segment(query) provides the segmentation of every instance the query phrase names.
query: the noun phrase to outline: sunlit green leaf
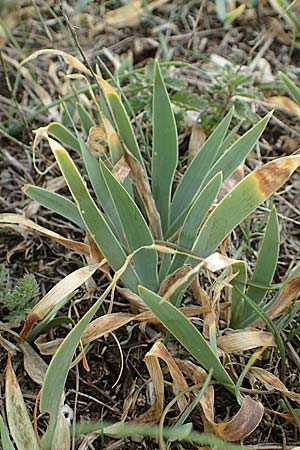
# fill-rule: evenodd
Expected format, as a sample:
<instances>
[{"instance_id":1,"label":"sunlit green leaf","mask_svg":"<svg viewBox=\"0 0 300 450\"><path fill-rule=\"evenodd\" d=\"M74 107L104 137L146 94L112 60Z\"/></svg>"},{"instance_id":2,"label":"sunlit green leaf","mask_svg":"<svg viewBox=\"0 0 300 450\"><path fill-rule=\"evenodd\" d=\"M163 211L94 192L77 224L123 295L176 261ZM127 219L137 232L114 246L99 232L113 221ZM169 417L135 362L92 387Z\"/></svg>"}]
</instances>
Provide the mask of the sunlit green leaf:
<instances>
[{"instance_id":1,"label":"sunlit green leaf","mask_svg":"<svg viewBox=\"0 0 300 450\"><path fill-rule=\"evenodd\" d=\"M48 131L49 135L53 137L63 144L64 145L76 151L80 154L81 153L80 146L77 139L76 138L67 128L60 124L55 122L52 122L48 127Z\"/></svg>"},{"instance_id":2,"label":"sunlit green leaf","mask_svg":"<svg viewBox=\"0 0 300 450\"><path fill-rule=\"evenodd\" d=\"M154 243L151 233L139 209L127 192L106 167L104 163L100 162L101 171L110 192L121 222L128 245L129 254L139 248L146 245L150 245ZM156 290L158 286L157 269L157 256L156 252L145 250L140 250L133 258L135 269L143 284L152 290Z\"/></svg>"},{"instance_id":3,"label":"sunlit green leaf","mask_svg":"<svg viewBox=\"0 0 300 450\"><path fill-rule=\"evenodd\" d=\"M155 64L155 72L153 98L153 139L152 162L152 190L157 209L160 214L163 231L167 231L169 224L169 210L170 204L172 183L178 161L178 146L176 125L170 101L160 70L158 63Z\"/></svg>"},{"instance_id":4,"label":"sunlit green leaf","mask_svg":"<svg viewBox=\"0 0 300 450\"><path fill-rule=\"evenodd\" d=\"M254 271L251 280L251 284L247 291L247 296L251 298L257 305L262 302L268 292L268 288L257 287L254 285L268 286L271 284L277 264L278 259L280 242L279 225L275 207L271 211L265 234L258 256ZM243 318L248 318L252 310L247 303L244 307Z\"/></svg>"},{"instance_id":5,"label":"sunlit green leaf","mask_svg":"<svg viewBox=\"0 0 300 450\"><path fill-rule=\"evenodd\" d=\"M55 141L50 142L50 144L71 192L78 205L81 216L87 227L91 235L97 244L100 250L116 272L124 263L126 258L126 254L106 222L103 216L90 195L84 182L78 170L67 152L63 148L59 147ZM122 278L127 287L136 290L138 282L138 278L132 267L129 266Z\"/></svg>"},{"instance_id":6,"label":"sunlit green leaf","mask_svg":"<svg viewBox=\"0 0 300 450\"><path fill-rule=\"evenodd\" d=\"M229 387L229 388L235 385L221 363L218 357L213 351L208 343L194 325L174 306L168 301L163 299L159 296L150 291L145 288L140 286L139 289L139 294L153 313L162 323L170 333L174 335L176 338L197 361L201 365L209 371L212 367L214 376L219 382Z\"/></svg>"},{"instance_id":7,"label":"sunlit green leaf","mask_svg":"<svg viewBox=\"0 0 300 450\"><path fill-rule=\"evenodd\" d=\"M3 420L2 416L0 416L0 432L1 438L2 450L15 450L10 438L9 435L7 428Z\"/></svg>"},{"instance_id":8,"label":"sunlit green leaf","mask_svg":"<svg viewBox=\"0 0 300 450\"><path fill-rule=\"evenodd\" d=\"M76 205L68 199L59 194L50 191L46 189L37 187L32 185L25 185L22 191L32 199L36 201L46 208L66 218L72 222L78 225L81 229L85 229L85 226L81 218L80 214Z\"/></svg>"},{"instance_id":9,"label":"sunlit green leaf","mask_svg":"<svg viewBox=\"0 0 300 450\"><path fill-rule=\"evenodd\" d=\"M232 117L233 111L232 109L222 121L206 141L187 169L178 186L175 192L171 207L171 224L167 235L170 236L181 226L185 218L186 212L191 206L196 196L199 193L208 172L212 165L228 129Z\"/></svg>"}]
</instances>

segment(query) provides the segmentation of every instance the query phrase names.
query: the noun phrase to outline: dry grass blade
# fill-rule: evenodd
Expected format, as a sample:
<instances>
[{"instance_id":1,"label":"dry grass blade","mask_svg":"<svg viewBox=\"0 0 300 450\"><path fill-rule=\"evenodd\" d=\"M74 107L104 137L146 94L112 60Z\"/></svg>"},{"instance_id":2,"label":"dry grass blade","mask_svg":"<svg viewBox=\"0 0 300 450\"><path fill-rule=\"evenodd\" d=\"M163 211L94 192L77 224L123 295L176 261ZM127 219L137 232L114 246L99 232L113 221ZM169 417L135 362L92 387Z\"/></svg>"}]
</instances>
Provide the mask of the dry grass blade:
<instances>
[{"instance_id":1,"label":"dry grass blade","mask_svg":"<svg viewBox=\"0 0 300 450\"><path fill-rule=\"evenodd\" d=\"M267 389L273 389L281 393L287 397L300 404L300 394L294 393L289 391L279 378L264 369L257 367L252 367L250 370L251 375L257 380L265 385Z\"/></svg>"},{"instance_id":2,"label":"dry grass blade","mask_svg":"<svg viewBox=\"0 0 300 450\"><path fill-rule=\"evenodd\" d=\"M42 320L47 314L58 302L78 288L80 286L93 275L94 272L99 268L101 264L94 264L96 265L87 266L79 269L75 271L67 276L57 284L48 292L30 312L26 320L20 335L23 338L27 336L32 327L38 320Z\"/></svg>"},{"instance_id":3,"label":"dry grass blade","mask_svg":"<svg viewBox=\"0 0 300 450\"><path fill-rule=\"evenodd\" d=\"M278 109L284 111L285 111L295 116L300 116L300 106L298 105L292 100L288 97L282 96L274 96L268 98L266 103L272 108Z\"/></svg>"},{"instance_id":4,"label":"dry grass blade","mask_svg":"<svg viewBox=\"0 0 300 450\"><path fill-rule=\"evenodd\" d=\"M124 313L113 313L111 314L107 314L96 319L91 322L86 329L82 336L82 341L84 345L89 343L125 325L134 319L134 317L132 314Z\"/></svg>"},{"instance_id":5,"label":"dry grass blade","mask_svg":"<svg viewBox=\"0 0 300 450\"><path fill-rule=\"evenodd\" d=\"M283 288L280 292L276 299L266 313L269 318L273 320L277 318L283 314L287 309L291 307L293 301L299 296L300 290L300 276L297 276L284 284ZM264 327L265 325L261 319L254 322L253 326L258 327Z\"/></svg>"},{"instance_id":6,"label":"dry grass blade","mask_svg":"<svg viewBox=\"0 0 300 450\"><path fill-rule=\"evenodd\" d=\"M259 347L271 347L276 345L272 334L267 332L254 330L248 330L244 331L236 331L226 335L220 336L217 339L217 343L220 348L225 352L234 354L243 352L247 350L253 349Z\"/></svg>"},{"instance_id":7,"label":"dry grass blade","mask_svg":"<svg viewBox=\"0 0 300 450\"><path fill-rule=\"evenodd\" d=\"M36 436L33 429L24 401L15 373L12 367L10 353L8 357L5 382L6 410L10 432L18 449L19 450L41 450Z\"/></svg>"},{"instance_id":8,"label":"dry grass blade","mask_svg":"<svg viewBox=\"0 0 300 450\"><path fill-rule=\"evenodd\" d=\"M163 411L164 403L164 381L161 366L160 368L159 359L161 359L166 363L173 381L173 390L176 396L180 392L186 390L188 386L185 379L173 358L165 347L162 342L156 342L151 349L145 356L145 361L152 380L156 399L154 403L146 413L137 418L137 422L141 423L152 422L158 422L160 419ZM182 396L178 402L179 407L182 411L186 406L186 400Z\"/></svg>"},{"instance_id":9,"label":"dry grass blade","mask_svg":"<svg viewBox=\"0 0 300 450\"><path fill-rule=\"evenodd\" d=\"M32 380L36 383L42 386L48 366L45 362L35 351L28 342L22 341L18 345L22 352L24 357L24 366L25 370Z\"/></svg>"},{"instance_id":10,"label":"dry grass blade","mask_svg":"<svg viewBox=\"0 0 300 450\"><path fill-rule=\"evenodd\" d=\"M16 214L9 213L0 214L0 223L5 225L8 229L12 225L19 225L19 228L14 227L15 231L19 229L20 234L24 232L22 226L32 229L39 232L56 241L65 247L75 252L85 256L89 256L90 252L89 246L85 244L65 238L57 233L51 231L20 215Z\"/></svg>"},{"instance_id":11,"label":"dry grass blade","mask_svg":"<svg viewBox=\"0 0 300 450\"><path fill-rule=\"evenodd\" d=\"M139 161L129 152L125 150L125 159L127 163L130 168L133 182L143 202L147 215L149 222L149 226L152 232L154 240L158 240L162 239L162 235L161 220L154 201L148 179L146 177L143 169Z\"/></svg>"}]
</instances>

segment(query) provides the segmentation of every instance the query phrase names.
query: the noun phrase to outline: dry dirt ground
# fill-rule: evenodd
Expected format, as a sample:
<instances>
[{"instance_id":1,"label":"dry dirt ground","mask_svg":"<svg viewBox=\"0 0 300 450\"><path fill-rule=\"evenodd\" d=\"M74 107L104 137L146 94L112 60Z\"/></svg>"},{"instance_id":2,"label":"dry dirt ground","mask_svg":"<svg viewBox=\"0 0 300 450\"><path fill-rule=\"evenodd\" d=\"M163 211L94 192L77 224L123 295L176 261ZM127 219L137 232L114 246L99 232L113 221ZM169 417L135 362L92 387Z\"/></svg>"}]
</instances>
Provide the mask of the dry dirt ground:
<instances>
[{"instance_id":1,"label":"dry dirt ground","mask_svg":"<svg viewBox=\"0 0 300 450\"><path fill-rule=\"evenodd\" d=\"M117 15L113 19L109 12L121 6L118 1L90 2L63 2L65 12L76 29L79 42L92 67L98 64L106 77L101 61L113 72L123 62L131 56L134 68L141 68L152 58L156 57L161 61L173 60L193 64L193 70L188 66L170 67L170 75L185 82L189 92L203 94L211 83L213 69L211 65L212 54L221 65L227 59L236 71L245 66L250 67L254 74L252 83L262 99L282 94L277 75L279 71L290 73L296 80L299 75L300 35L291 31L291 26L267 2L259 1L255 9L249 7L231 24L224 26L216 15L214 1L185 1L157 2L157 8L132 18L132 24L128 23L130 18ZM66 25L57 2L31 1L3 1L0 29L1 56L0 101L0 206L2 213L12 212L21 214L65 236L80 240L85 239L77 229L59 217L32 203L22 192L23 184L32 183L45 187L55 178L59 184L60 173L45 142L41 144L34 159L31 147L33 139L32 130L64 117L62 104L49 107L49 103L72 94L64 74L71 73L61 60L48 55L20 68L20 62L34 51L43 48L55 48L78 56L78 50ZM148 384L150 376L142 359L163 330L151 324L145 328L137 324L130 324L97 341L88 354L89 373L80 365L70 371L66 388L66 401L73 410L76 402L77 420L121 420L126 412L127 420L134 419L149 408ZM1 228L0 261L8 270L9 281L12 285L27 272L34 273L39 284L41 294L45 294L54 284L83 264L82 258L40 234ZM282 246L275 282L279 282L299 262L300 208L299 192L300 180L299 170L284 189L273 198L280 214ZM295 151L300 145L299 118L289 111L277 110L259 144L249 159L248 167L255 168L257 164ZM267 411L261 424L254 433L244 441L246 448L267 450L293 448L299 441L299 430L295 424ZM93 285L81 288L63 313L77 321L108 284L105 276L95 275ZM297 333L287 350L287 387L299 393L299 340ZM155 441L122 439L114 440L106 438L103 443L99 438L90 448L122 449L156 449L159 445ZM33 383L23 368L21 355L14 358L14 367L28 407L33 410L39 386ZM239 409L224 389L216 388L216 419L222 422L232 416ZM280 411L280 395L265 395L260 397L266 409ZM276 354L267 357L266 368L277 375L278 358ZM120 296L115 299L114 311L128 311L128 302ZM0 381L4 378L7 352L0 348ZM189 131L183 129L180 138L182 155L188 145ZM51 331L50 339L66 336L68 326ZM251 109L261 115L265 114L266 106L254 102ZM176 357L185 353L172 340L170 349ZM192 418L196 429L203 430L201 421L196 413ZM243 238L238 231L231 246L237 248ZM103 303L100 314L105 314L110 306L108 301ZM251 354L246 352L239 360L242 366ZM255 218L261 221L264 213L263 208L256 213ZM124 367L119 378L121 366L120 347L122 348ZM172 391L166 387L167 403L172 397ZM173 448L193 448L186 445L173 444ZM193 296L190 292L186 301L193 305ZM38 425L42 431L46 422L41 419ZM175 409L168 418L168 423L177 414ZM216 94L214 99L216 103L224 101Z\"/></svg>"}]
</instances>

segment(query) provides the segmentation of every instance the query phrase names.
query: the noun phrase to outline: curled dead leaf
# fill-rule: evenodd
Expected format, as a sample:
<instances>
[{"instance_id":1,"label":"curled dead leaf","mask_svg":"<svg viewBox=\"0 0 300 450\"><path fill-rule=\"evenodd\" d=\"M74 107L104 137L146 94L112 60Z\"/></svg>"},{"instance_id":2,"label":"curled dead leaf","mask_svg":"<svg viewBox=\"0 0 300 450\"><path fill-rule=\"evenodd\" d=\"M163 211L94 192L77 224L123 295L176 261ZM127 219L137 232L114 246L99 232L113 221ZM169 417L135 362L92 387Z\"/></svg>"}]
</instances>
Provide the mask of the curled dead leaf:
<instances>
[{"instance_id":1,"label":"curled dead leaf","mask_svg":"<svg viewBox=\"0 0 300 450\"><path fill-rule=\"evenodd\" d=\"M176 282L180 281L181 278L185 277L187 273L191 270L192 266L187 264L185 264L174 272L170 274L165 278L161 284L159 292L160 297L169 298L169 297L165 295L169 293L168 292Z\"/></svg>"},{"instance_id":2,"label":"curled dead leaf","mask_svg":"<svg viewBox=\"0 0 300 450\"><path fill-rule=\"evenodd\" d=\"M89 130L89 133L87 141L87 145L89 149L94 155L99 156L104 155L107 151L107 145L106 147L107 140L107 136L105 128L101 125L94 125L96 126L92 126Z\"/></svg>"},{"instance_id":3,"label":"curled dead leaf","mask_svg":"<svg viewBox=\"0 0 300 450\"><path fill-rule=\"evenodd\" d=\"M241 407L237 414L233 417L230 421L222 423L214 424L214 430L217 435L223 439L227 441L235 442L240 441L244 439L254 431L260 423L264 414L264 408L262 404L258 401L253 400L249 397L246 397L243 402Z\"/></svg>"},{"instance_id":4,"label":"curled dead leaf","mask_svg":"<svg viewBox=\"0 0 300 450\"><path fill-rule=\"evenodd\" d=\"M97 339L123 326L132 321L134 317L132 314L124 313L115 313L109 314L99 317L91 322L86 329L82 336L82 341L84 345Z\"/></svg>"}]
</instances>

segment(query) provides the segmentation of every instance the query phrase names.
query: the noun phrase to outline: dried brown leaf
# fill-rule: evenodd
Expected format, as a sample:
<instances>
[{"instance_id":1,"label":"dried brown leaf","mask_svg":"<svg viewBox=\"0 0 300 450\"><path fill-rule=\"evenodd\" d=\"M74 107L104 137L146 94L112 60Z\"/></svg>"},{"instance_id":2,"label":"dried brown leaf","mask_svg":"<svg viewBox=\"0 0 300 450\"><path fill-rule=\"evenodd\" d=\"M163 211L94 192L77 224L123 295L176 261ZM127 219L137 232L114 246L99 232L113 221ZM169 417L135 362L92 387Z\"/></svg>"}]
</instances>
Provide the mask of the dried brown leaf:
<instances>
[{"instance_id":1,"label":"dried brown leaf","mask_svg":"<svg viewBox=\"0 0 300 450\"><path fill-rule=\"evenodd\" d=\"M131 171L131 176L134 184L143 202L147 215L149 222L149 226L152 232L153 238L156 240L162 240L162 231L160 217L157 210L151 191L150 185L148 180L140 163L130 152L126 150L125 153L125 159Z\"/></svg>"},{"instance_id":2,"label":"dried brown leaf","mask_svg":"<svg viewBox=\"0 0 300 450\"><path fill-rule=\"evenodd\" d=\"M121 183L126 179L130 172L130 168L125 159L123 155L113 168L112 172L115 178Z\"/></svg>"},{"instance_id":3,"label":"dried brown leaf","mask_svg":"<svg viewBox=\"0 0 300 450\"><path fill-rule=\"evenodd\" d=\"M132 314L124 313L119 312L119 313L106 314L106 315L99 317L91 322L86 329L82 336L82 341L84 345L85 345L125 325L134 319L134 317Z\"/></svg>"},{"instance_id":4,"label":"dried brown leaf","mask_svg":"<svg viewBox=\"0 0 300 450\"><path fill-rule=\"evenodd\" d=\"M44 336L40 336L35 340L35 344L42 355L49 356L54 355L59 346L61 345L64 340L63 338L58 338L54 340L50 341L45 341L45 340Z\"/></svg>"},{"instance_id":5,"label":"dried brown leaf","mask_svg":"<svg viewBox=\"0 0 300 450\"><path fill-rule=\"evenodd\" d=\"M288 97L284 96L274 96L268 98L265 103L266 103L272 108L273 108L285 111L295 116L300 116L300 106Z\"/></svg>"},{"instance_id":6,"label":"dried brown leaf","mask_svg":"<svg viewBox=\"0 0 300 450\"><path fill-rule=\"evenodd\" d=\"M108 11L104 19L104 23L98 24L97 29L102 30L104 26L118 29L130 26L134 26L139 24L143 18L148 16L150 12L162 5L168 2L170 0L155 0L148 2L146 7L142 0L134 0L129 3L114 10Z\"/></svg>"},{"instance_id":7,"label":"dried brown leaf","mask_svg":"<svg viewBox=\"0 0 300 450\"><path fill-rule=\"evenodd\" d=\"M220 348L225 352L234 354L242 352L259 347L268 347L275 346L275 342L272 334L267 332L255 330L250 330L240 331L238 330L222 336L217 337L217 343Z\"/></svg>"},{"instance_id":8,"label":"dried brown leaf","mask_svg":"<svg viewBox=\"0 0 300 450\"><path fill-rule=\"evenodd\" d=\"M218 201L219 201L233 189L244 177L245 176L244 163L242 163L228 179L224 182L218 195Z\"/></svg>"},{"instance_id":9,"label":"dried brown leaf","mask_svg":"<svg viewBox=\"0 0 300 450\"><path fill-rule=\"evenodd\" d=\"M169 298L169 297L165 295L167 294L170 289L172 290L172 286L186 276L187 273L191 270L192 266L187 264L185 264L169 275L165 278L161 284L159 292L160 297Z\"/></svg>"},{"instance_id":10,"label":"dried brown leaf","mask_svg":"<svg viewBox=\"0 0 300 450\"><path fill-rule=\"evenodd\" d=\"M53 287L33 308L30 312L26 320L20 335L21 337L25 338L28 334L32 327L38 320L42 320L53 308L56 305L65 297L71 293L84 283L87 279L91 277L96 270L100 267L100 264L94 264L96 265L86 266L75 271L68 275Z\"/></svg>"},{"instance_id":11,"label":"dried brown leaf","mask_svg":"<svg viewBox=\"0 0 300 450\"><path fill-rule=\"evenodd\" d=\"M5 224L8 228L12 225L19 225L15 229L22 233L25 227L32 229L41 233L53 239L58 242L65 247L74 251L75 252L85 256L89 256L90 249L88 245L75 241L65 238L59 234L45 228L28 219L23 216L16 214L9 213L0 214L0 223Z\"/></svg>"},{"instance_id":12,"label":"dried brown leaf","mask_svg":"<svg viewBox=\"0 0 300 450\"><path fill-rule=\"evenodd\" d=\"M87 145L89 149L94 155L99 156L104 155L107 151L107 144L106 146L107 138L107 134L105 129L104 126L100 125L94 125L96 126L92 126L89 130L89 133L87 141Z\"/></svg>"},{"instance_id":13,"label":"dried brown leaf","mask_svg":"<svg viewBox=\"0 0 300 450\"><path fill-rule=\"evenodd\" d=\"M300 394L294 393L289 391L282 381L277 377L271 373L264 369L257 367L252 367L250 370L251 375L257 380L264 384L267 389L273 389L283 394L294 401L300 404Z\"/></svg>"},{"instance_id":14,"label":"dried brown leaf","mask_svg":"<svg viewBox=\"0 0 300 450\"><path fill-rule=\"evenodd\" d=\"M190 163L200 150L206 139L206 134L202 126L201 127L198 123L194 123L191 129L191 134L188 148L189 162L190 160Z\"/></svg>"},{"instance_id":15,"label":"dried brown leaf","mask_svg":"<svg viewBox=\"0 0 300 450\"><path fill-rule=\"evenodd\" d=\"M294 300L298 299L300 292L300 276L297 276L289 281L284 285L275 302L274 302L266 313L269 318L273 320L281 316L284 312L290 308ZM256 320L253 325L255 327L264 327L265 323L260 319Z\"/></svg>"},{"instance_id":16,"label":"dried brown leaf","mask_svg":"<svg viewBox=\"0 0 300 450\"><path fill-rule=\"evenodd\" d=\"M217 435L226 441L236 442L244 439L254 431L260 423L264 414L264 408L262 404L258 401L253 400L249 397L246 397L243 402L241 407L237 414L233 417L230 421L222 423L214 424L214 430Z\"/></svg>"},{"instance_id":17,"label":"dried brown leaf","mask_svg":"<svg viewBox=\"0 0 300 450\"><path fill-rule=\"evenodd\" d=\"M37 438L35 434L26 408L21 390L14 371L12 367L10 354L8 354L8 358L5 381L5 398L7 418L9 426L10 432L19 450L23 449L40 450Z\"/></svg>"},{"instance_id":18,"label":"dried brown leaf","mask_svg":"<svg viewBox=\"0 0 300 450\"><path fill-rule=\"evenodd\" d=\"M268 30L270 34L280 42L288 46L291 44L291 39L288 33L286 33L280 21L278 18L272 17L266 17L265 19L266 23L269 28Z\"/></svg>"},{"instance_id":19,"label":"dried brown leaf","mask_svg":"<svg viewBox=\"0 0 300 450\"><path fill-rule=\"evenodd\" d=\"M201 415L203 422L204 428L204 432L209 433L214 433L214 427L213 429L214 419L214 389L213 385L209 385L205 391L202 397L199 402L199 406ZM201 367L195 364L188 360L181 360L175 359L176 363L184 375L191 380L195 384L203 384L207 378L207 374L205 370Z\"/></svg>"},{"instance_id":20,"label":"dried brown leaf","mask_svg":"<svg viewBox=\"0 0 300 450\"><path fill-rule=\"evenodd\" d=\"M32 380L38 384L42 386L44 379L48 366L44 360L39 356L28 342L24 341L20 341L18 346L23 353L24 359L24 366L25 370Z\"/></svg>"}]
</instances>

